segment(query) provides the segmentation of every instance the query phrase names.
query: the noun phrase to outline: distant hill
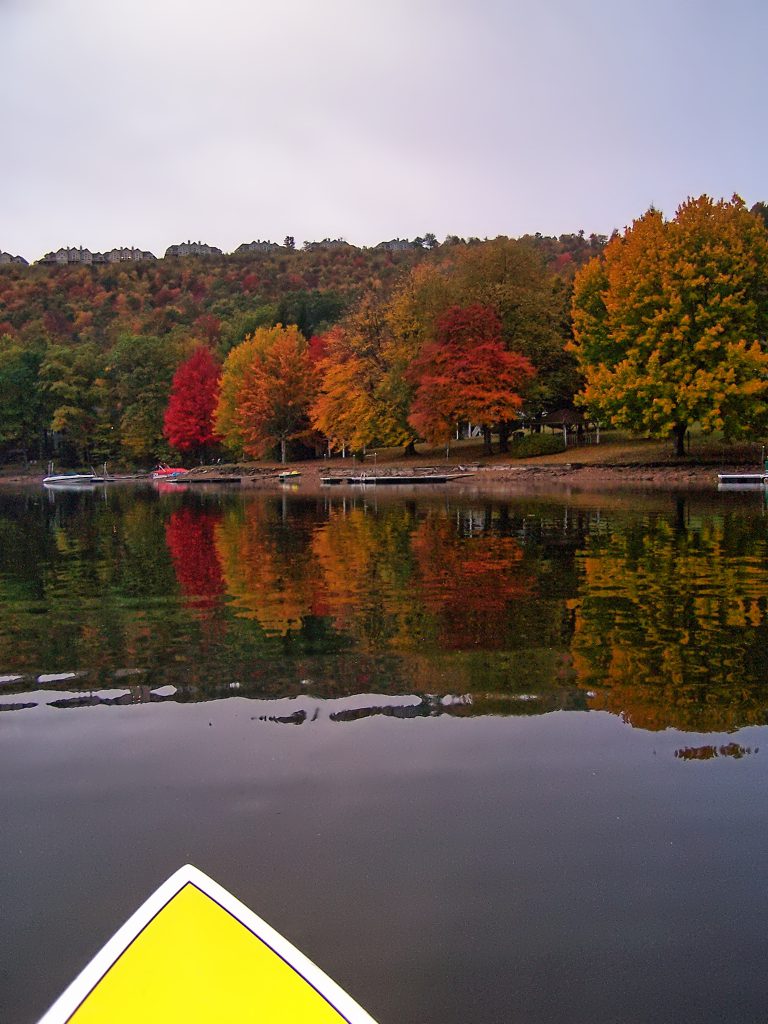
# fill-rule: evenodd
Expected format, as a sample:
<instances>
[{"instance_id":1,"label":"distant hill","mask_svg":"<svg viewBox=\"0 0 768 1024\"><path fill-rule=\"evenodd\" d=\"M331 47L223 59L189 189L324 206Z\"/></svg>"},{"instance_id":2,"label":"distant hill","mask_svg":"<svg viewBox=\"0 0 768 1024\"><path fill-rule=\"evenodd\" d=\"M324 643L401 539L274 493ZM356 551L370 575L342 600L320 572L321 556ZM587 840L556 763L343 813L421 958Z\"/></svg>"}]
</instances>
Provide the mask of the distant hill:
<instances>
[{"instance_id":1,"label":"distant hill","mask_svg":"<svg viewBox=\"0 0 768 1024\"><path fill-rule=\"evenodd\" d=\"M302 250L193 257L89 266L0 265L0 333L24 345L90 342L108 350L120 334L195 335L229 349L256 326L273 322L296 323L307 337L330 326L369 288L390 290L403 273L422 260L445 260L454 245L480 245L481 240L453 238L434 248L359 248L350 245ZM605 238L580 234L555 238L538 235L526 237L558 272L566 276L602 248Z\"/></svg>"},{"instance_id":2,"label":"distant hill","mask_svg":"<svg viewBox=\"0 0 768 1024\"><path fill-rule=\"evenodd\" d=\"M333 324L367 287L391 287L400 274L428 255L426 250L385 251L350 248L343 249L182 258L88 267L70 266L41 266L23 267L12 264L0 267L0 336L7 335L23 344L93 342L107 350L121 334L190 334L231 347L256 325L277 321L296 323L308 336Z\"/></svg>"}]
</instances>

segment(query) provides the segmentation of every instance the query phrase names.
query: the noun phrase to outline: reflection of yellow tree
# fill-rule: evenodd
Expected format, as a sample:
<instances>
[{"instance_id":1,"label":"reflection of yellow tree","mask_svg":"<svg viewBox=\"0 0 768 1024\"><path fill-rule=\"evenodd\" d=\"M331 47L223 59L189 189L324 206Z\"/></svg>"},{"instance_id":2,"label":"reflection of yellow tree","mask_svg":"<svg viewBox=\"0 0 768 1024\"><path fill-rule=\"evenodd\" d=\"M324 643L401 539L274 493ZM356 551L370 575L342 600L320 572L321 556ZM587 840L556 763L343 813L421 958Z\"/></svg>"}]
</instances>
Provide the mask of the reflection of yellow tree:
<instances>
[{"instance_id":1,"label":"reflection of yellow tree","mask_svg":"<svg viewBox=\"0 0 768 1024\"><path fill-rule=\"evenodd\" d=\"M228 593L239 617L257 619L268 632L283 634L299 629L304 618L309 615L325 614L323 582L311 548L312 522L303 520L294 513L289 522L282 522L277 505L253 501L245 506L229 510L216 531L216 544Z\"/></svg>"},{"instance_id":2,"label":"reflection of yellow tree","mask_svg":"<svg viewBox=\"0 0 768 1024\"><path fill-rule=\"evenodd\" d=\"M603 539L595 537L582 560L583 590L574 607L573 659L580 684L596 692L593 705L621 714L632 724L647 728L730 729L749 723L765 721L768 701L757 653L764 641L757 629L765 623L768 577L765 542L738 535L738 523L712 518L676 527L665 519L647 523Z\"/></svg>"}]
</instances>

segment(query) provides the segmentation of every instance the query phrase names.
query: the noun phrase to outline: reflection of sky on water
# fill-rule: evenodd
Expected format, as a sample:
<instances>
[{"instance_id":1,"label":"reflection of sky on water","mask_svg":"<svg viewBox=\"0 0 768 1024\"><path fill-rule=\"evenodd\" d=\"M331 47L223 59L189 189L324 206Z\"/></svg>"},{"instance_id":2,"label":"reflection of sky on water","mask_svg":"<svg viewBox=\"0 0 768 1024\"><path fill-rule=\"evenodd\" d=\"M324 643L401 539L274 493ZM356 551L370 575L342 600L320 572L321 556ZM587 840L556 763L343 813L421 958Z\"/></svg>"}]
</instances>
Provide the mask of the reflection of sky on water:
<instances>
[{"instance_id":1,"label":"reflection of sky on water","mask_svg":"<svg viewBox=\"0 0 768 1024\"><path fill-rule=\"evenodd\" d=\"M275 705L236 697L208 703L91 707L65 713L42 707L16 717L0 743L0 770L3 778L0 898L4 907L0 967L6 980L0 1002L2 1020L32 1020L106 936L163 877L188 860L217 877L328 970L382 1021L414 1020L444 1024L468 1020L637 1021L674 1019L681 1004L695 1021L759 1019L764 998L759 967L767 900L762 868L768 831L762 756L682 761L674 752L710 737L631 730L610 714L560 713L531 718L367 717L340 728L327 707L310 726L287 728L266 720ZM760 747L765 730L751 728L735 736L744 749ZM393 705L376 695L343 706ZM296 704L309 715L319 702L300 697Z\"/></svg>"}]
</instances>

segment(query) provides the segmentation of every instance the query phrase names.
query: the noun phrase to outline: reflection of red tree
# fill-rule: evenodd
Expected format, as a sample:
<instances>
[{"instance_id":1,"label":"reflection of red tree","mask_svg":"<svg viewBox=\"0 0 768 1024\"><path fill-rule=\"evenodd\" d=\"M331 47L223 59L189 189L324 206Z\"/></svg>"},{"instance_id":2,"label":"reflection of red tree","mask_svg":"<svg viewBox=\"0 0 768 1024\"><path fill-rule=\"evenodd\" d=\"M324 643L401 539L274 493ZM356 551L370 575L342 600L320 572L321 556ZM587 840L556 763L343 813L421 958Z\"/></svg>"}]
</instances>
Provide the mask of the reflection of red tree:
<instances>
[{"instance_id":1,"label":"reflection of red tree","mask_svg":"<svg viewBox=\"0 0 768 1024\"><path fill-rule=\"evenodd\" d=\"M221 511L210 509L181 508L173 512L166 526L166 540L179 584L183 593L196 608L211 609L225 590L223 577L214 540L215 529L222 517Z\"/></svg>"},{"instance_id":2,"label":"reflection of red tree","mask_svg":"<svg viewBox=\"0 0 768 1024\"><path fill-rule=\"evenodd\" d=\"M453 523L446 518L431 517L421 523L413 537L413 549L418 565L420 597L426 609L438 618L438 633L441 644L450 649L501 649L507 642L504 620L507 603L530 592L533 582L531 575L520 567L523 553L516 539L483 531L473 536L461 536Z\"/></svg>"}]
</instances>

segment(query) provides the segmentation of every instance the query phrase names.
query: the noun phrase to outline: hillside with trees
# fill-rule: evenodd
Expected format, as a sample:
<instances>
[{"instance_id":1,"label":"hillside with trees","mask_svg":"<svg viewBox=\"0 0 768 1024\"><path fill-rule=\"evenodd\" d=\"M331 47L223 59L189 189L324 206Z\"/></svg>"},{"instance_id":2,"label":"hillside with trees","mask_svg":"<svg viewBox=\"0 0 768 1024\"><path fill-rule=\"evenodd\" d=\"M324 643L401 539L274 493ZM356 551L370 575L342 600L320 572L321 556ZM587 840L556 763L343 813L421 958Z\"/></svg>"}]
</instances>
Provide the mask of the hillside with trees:
<instances>
[{"instance_id":1,"label":"hillside with trees","mask_svg":"<svg viewBox=\"0 0 768 1024\"><path fill-rule=\"evenodd\" d=\"M502 452L521 425L536 428L549 413L582 405L596 421L675 440L679 454L691 425L732 438L768 426L768 235L760 203L749 212L741 200L714 202L706 196L685 202L669 222L652 208L621 235L464 239L451 235L440 245L433 236L364 250L335 239L292 249L83 266L0 266L0 460L54 459L64 466L100 462L139 467L159 461L292 457L386 445L413 451L416 441L445 442L463 428L480 428L488 452L494 435Z\"/></svg>"},{"instance_id":2,"label":"hillside with trees","mask_svg":"<svg viewBox=\"0 0 768 1024\"><path fill-rule=\"evenodd\" d=\"M163 418L175 369L201 344L207 346L218 361L256 329L280 323L295 324L306 338L330 328L370 289L390 290L398 278L429 252L425 248L394 252L348 248L340 249L173 259L92 267L0 266L0 390L5 400L0 411L0 459L57 457L63 464L105 459L141 463L171 456L169 445L163 434Z\"/></svg>"},{"instance_id":3,"label":"hillside with trees","mask_svg":"<svg viewBox=\"0 0 768 1024\"><path fill-rule=\"evenodd\" d=\"M429 234L407 249L360 249L350 245L199 258L189 257L93 266L3 265L0 269L0 389L4 398L0 414L0 461L55 458L64 465L106 460L127 465L147 464L193 448L175 448L164 423L175 372L202 344L221 365L231 351L261 328L295 326L317 357L318 341L336 326L360 318L369 304L387 302L414 269L423 264L444 269L463 254L482 251L489 243L452 237L441 245ZM564 283L588 256L592 245L580 234L559 239L529 238L523 244Z\"/></svg>"}]
</instances>

